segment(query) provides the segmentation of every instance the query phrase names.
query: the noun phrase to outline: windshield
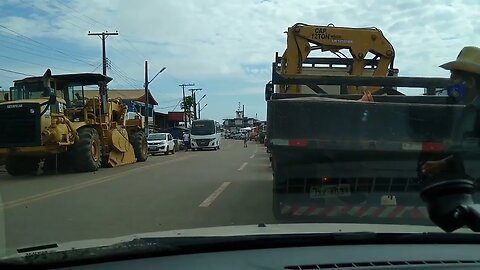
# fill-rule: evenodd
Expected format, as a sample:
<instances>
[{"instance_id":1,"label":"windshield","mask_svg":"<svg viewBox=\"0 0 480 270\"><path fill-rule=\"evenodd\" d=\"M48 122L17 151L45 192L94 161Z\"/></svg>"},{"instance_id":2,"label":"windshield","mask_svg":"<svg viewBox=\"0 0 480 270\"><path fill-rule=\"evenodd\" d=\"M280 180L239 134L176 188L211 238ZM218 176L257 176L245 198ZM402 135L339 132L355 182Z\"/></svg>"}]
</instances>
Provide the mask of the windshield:
<instances>
[{"instance_id":1,"label":"windshield","mask_svg":"<svg viewBox=\"0 0 480 270\"><path fill-rule=\"evenodd\" d=\"M196 121L192 123L191 132L192 135L208 135L215 134L215 125L214 121Z\"/></svg>"},{"instance_id":2,"label":"windshield","mask_svg":"<svg viewBox=\"0 0 480 270\"><path fill-rule=\"evenodd\" d=\"M269 224L282 225L296 231L295 223L333 226L313 227L308 231L341 232L346 224L355 224L359 231L381 232L388 225L397 225L398 231L438 231L440 222L464 223L455 219L464 212L456 201L428 208L436 196L473 190L472 201L479 203L480 177L480 44L478 40L480 1L360 1L244 0L218 1L174 0L152 1L48 0L38 1L2 0L0 6L0 253L18 254L18 249L84 240L111 240L121 236L162 233L183 237L177 230L193 230L190 235L242 234L241 226ZM428 190L441 182L452 184L449 189ZM431 212L441 209L440 218L434 223L430 218ZM53 89L59 99L47 94L45 89ZM453 180L467 180L459 188Z\"/></svg>"},{"instance_id":3,"label":"windshield","mask_svg":"<svg viewBox=\"0 0 480 270\"><path fill-rule=\"evenodd\" d=\"M166 134L151 134L148 136L148 140L165 140L166 138Z\"/></svg>"},{"instance_id":4,"label":"windshield","mask_svg":"<svg viewBox=\"0 0 480 270\"><path fill-rule=\"evenodd\" d=\"M27 99L33 99L44 98L48 97L49 94L45 89L42 82L31 82L33 83L23 84L19 84L14 87L11 88L12 94L11 92L12 100Z\"/></svg>"}]
</instances>

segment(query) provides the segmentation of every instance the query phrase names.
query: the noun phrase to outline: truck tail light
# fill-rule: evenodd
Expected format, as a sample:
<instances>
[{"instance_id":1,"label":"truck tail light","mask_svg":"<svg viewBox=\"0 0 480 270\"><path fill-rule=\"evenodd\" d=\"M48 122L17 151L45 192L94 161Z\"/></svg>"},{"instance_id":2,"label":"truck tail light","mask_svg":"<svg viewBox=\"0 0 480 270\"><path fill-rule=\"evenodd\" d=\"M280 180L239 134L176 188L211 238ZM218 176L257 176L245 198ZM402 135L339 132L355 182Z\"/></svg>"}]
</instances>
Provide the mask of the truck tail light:
<instances>
[{"instance_id":1,"label":"truck tail light","mask_svg":"<svg viewBox=\"0 0 480 270\"><path fill-rule=\"evenodd\" d=\"M443 149L443 144L439 143L423 143L422 146L422 152L443 152L444 148Z\"/></svg>"},{"instance_id":2,"label":"truck tail light","mask_svg":"<svg viewBox=\"0 0 480 270\"><path fill-rule=\"evenodd\" d=\"M301 147L305 147L307 145L307 141L302 139L292 139L288 140L288 146Z\"/></svg>"}]
</instances>

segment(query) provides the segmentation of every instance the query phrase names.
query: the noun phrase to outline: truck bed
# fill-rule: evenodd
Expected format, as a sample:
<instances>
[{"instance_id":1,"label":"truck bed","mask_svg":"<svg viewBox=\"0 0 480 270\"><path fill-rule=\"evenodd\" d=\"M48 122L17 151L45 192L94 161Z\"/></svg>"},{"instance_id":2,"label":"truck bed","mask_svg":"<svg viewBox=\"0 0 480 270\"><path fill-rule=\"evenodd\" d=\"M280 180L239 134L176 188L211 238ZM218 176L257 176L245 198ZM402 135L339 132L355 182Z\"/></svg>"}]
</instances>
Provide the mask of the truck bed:
<instances>
[{"instance_id":1,"label":"truck bed","mask_svg":"<svg viewBox=\"0 0 480 270\"><path fill-rule=\"evenodd\" d=\"M405 223L416 224L430 224L422 202L419 197L419 192L425 183L419 177L418 164L424 160L434 160L442 158L451 153L462 153L467 173L475 179L480 178L480 151L478 139L462 141L456 139L455 131L458 127L458 121L463 115L465 106L451 104L451 100L445 97L376 96L373 103L357 102L358 96L292 95L274 94L273 99L268 101L268 125L267 129L274 173L274 212L278 215L297 217L329 218L339 221L349 220L356 223L361 219L384 217L380 222L400 222L397 218L405 218ZM339 192L336 197L326 194L324 188L348 189L348 192ZM395 198L395 203L386 204L383 200L387 196ZM396 217L393 221L387 217Z\"/></svg>"},{"instance_id":2,"label":"truck bed","mask_svg":"<svg viewBox=\"0 0 480 270\"><path fill-rule=\"evenodd\" d=\"M456 120L460 117L464 106L447 104L447 99L440 97L434 98L428 97L422 102L423 97L383 97L384 101L371 103L359 102L350 100L316 96L278 99L269 101L268 110L268 117L269 123L268 128L271 139L290 139L295 138L310 139L347 140L410 141L421 141L438 142L450 137ZM418 103L411 103L414 99Z\"/></svg>"}]
</instances>

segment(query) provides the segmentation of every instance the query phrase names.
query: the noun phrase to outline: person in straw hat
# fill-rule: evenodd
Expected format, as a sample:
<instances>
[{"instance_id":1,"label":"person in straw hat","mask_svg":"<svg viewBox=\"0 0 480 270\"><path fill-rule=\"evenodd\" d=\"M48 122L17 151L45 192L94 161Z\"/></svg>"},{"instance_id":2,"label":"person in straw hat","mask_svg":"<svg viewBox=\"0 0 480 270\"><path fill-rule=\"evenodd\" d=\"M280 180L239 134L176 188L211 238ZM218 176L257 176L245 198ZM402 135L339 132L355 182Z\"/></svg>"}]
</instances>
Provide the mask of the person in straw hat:
<instances>
[{"instance_id":1,"label":"person in straw hat","mask_svg":"<svg viewBox=\"0 0 480 270\"><path fill-rule=\"evenodd\" d=\"M469 129L468 136L480 138L480 119L479 115L480 105L480 48L471 46L463 48L458 55L456 60L443 64L440 67L450 71L450 77L452 84L447 87L447 92L449 96L454 98L458 103L467 105L461 118L458 122L457 133L454 139L462 139L465 137L464 132ZM434 161L428 161L421 165L421 172L426 176L433 177L443 175L454 175L464 177L466 176L461 156L457 154L452 154L440 160Z\"/></svg>"}]
</instances>

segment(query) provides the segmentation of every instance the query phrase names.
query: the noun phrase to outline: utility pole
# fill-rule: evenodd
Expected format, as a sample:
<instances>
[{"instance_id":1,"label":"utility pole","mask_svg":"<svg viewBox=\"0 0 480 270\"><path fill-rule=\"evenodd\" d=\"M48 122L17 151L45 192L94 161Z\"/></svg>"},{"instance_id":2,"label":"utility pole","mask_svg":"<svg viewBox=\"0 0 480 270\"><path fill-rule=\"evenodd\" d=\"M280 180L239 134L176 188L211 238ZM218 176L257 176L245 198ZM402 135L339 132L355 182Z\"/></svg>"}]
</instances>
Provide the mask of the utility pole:
<instances>
[{"instance_id":1,"label":"utility pole","mask_svg":"<svg viewBox=\"0 0 480 270\"><path fill-rule=\"evenodd\" d=\"M145 61L145 81L144 85L145 95L145 101L144 105L145 115L145 136L148 136L149 134L149 99L148 72L148 61Z\"/></svg>"},{"instance_id":2,"label":"utility pole","mask_svg":"<svg viewBox=\"0 0 480 270\"><path fill-rule=\"evenodd\" d=\"M200 115L201 109L200 104L200 100L198 103L198 114L199 120L201 118Z\"/></svg>"},{"instance_id":3,"label":"utility pole","mask_svg":"<svg viewBox=\"0 0 480 270\"><path fill-rule=\"evenodd\" d=\"M149 119L148 119L150 114L149 113L149 84L162 72L167 68L165 67L163 67L149 82L148 77L148 61L145 61L145 81L144 86L145 94L145 133L148 137L149 131Z\"/></svg>"},{"instance_id":4,"label":"utility pole","mask_svg":"<svg viewBox=\"0 0 480 270\"><path fill-rule=\"evenodd\" d=\"M187 123L186 106L186 102L185 91L185 87L195 86L195 84L193 83L184 84L186 83L182 84L178 85L181 87L182 87L183 98L183 102L184 118L185 128L187 128Z\"/></svg>"},{"instance_id":5,"label":"utility pole","mask_svg":"<svg viewBox=\"0 0 480 270\"><path fill-rule=\"evenodd\" d=\"M196 97L194 92L196 91L200 91L203 89L201 88L196 88L194 89L188 89L190 90L192 94L193 101L194 105L193 103L194 118L196 121L197 117L197 110Z\"/></svg>"},{"instance_id":6,"label":"utility pole","mask_svg":"<svg viewBox=\"0 0 480 270\"><path fill-rule=\"evenodd\" d=\"M114 35L118 35L118 31L114 32L115 33L110 33L107 31L99 33L91 33L89 30L88 34L89 36L91 35L95 35L100 37L102 41L102 61L103 71L103 75L107 76L107 65L106 48L105 41L108 36Z\"/></svg>"}]
</instances>

